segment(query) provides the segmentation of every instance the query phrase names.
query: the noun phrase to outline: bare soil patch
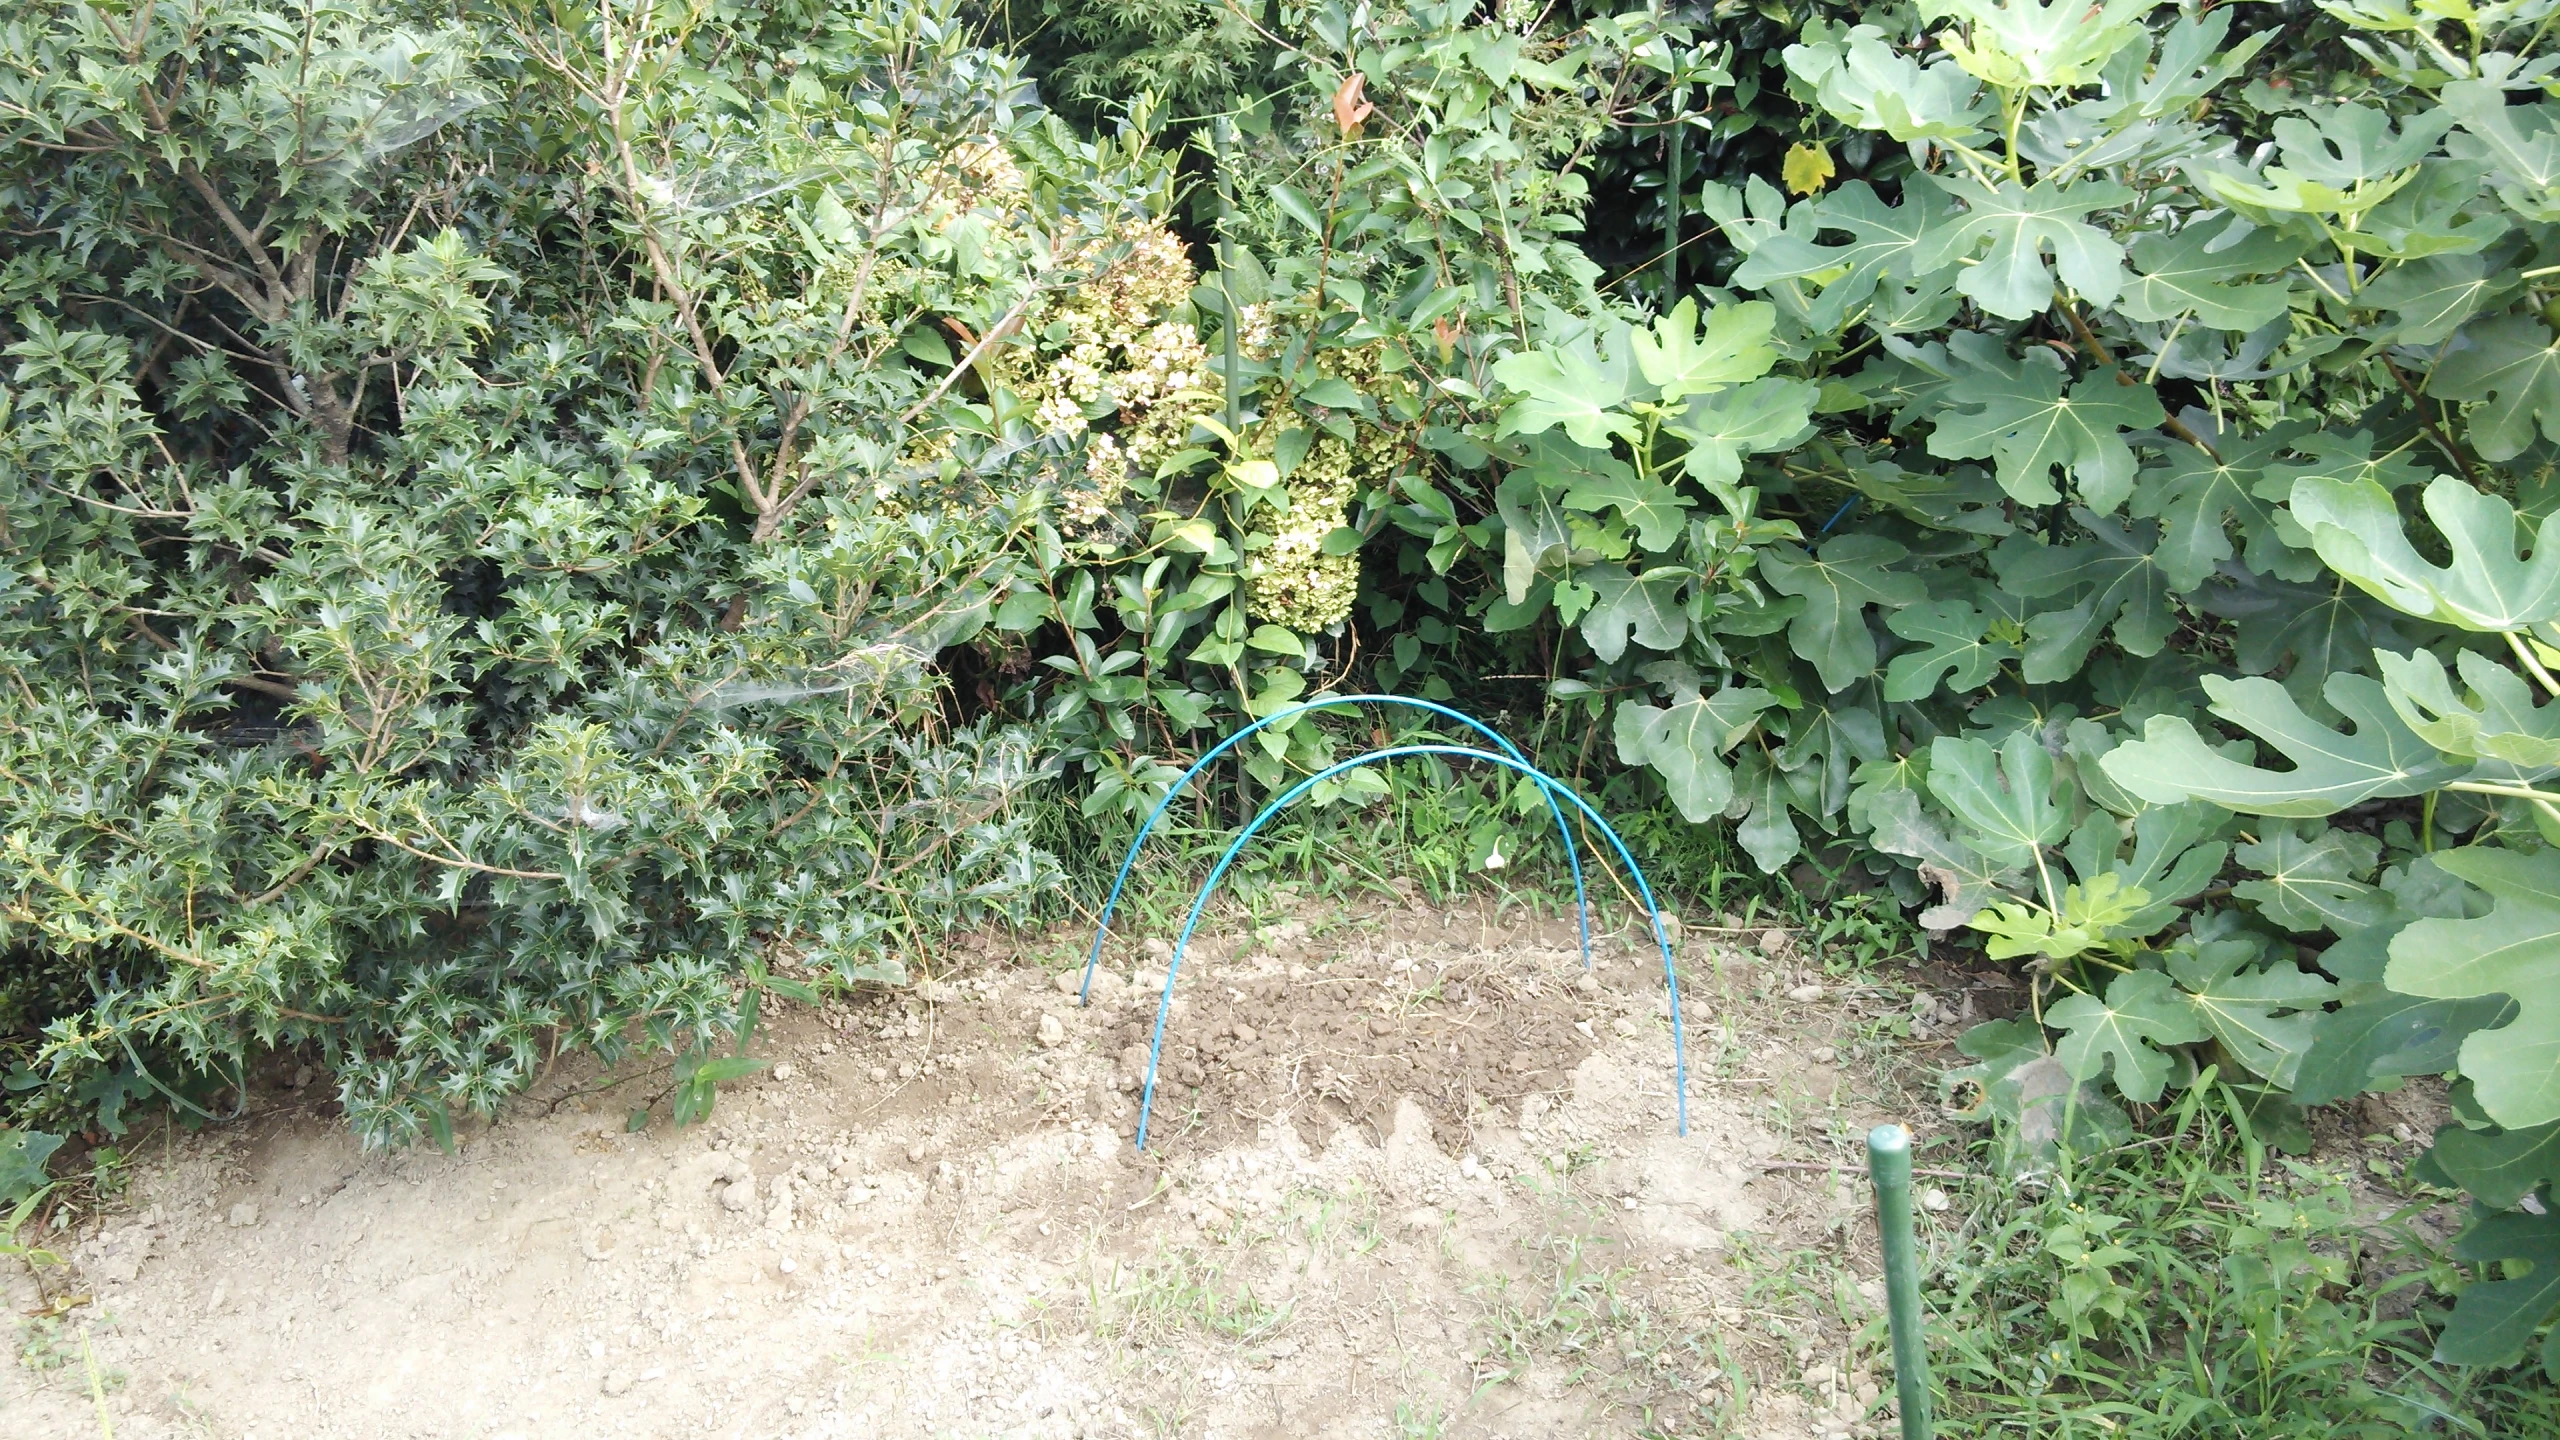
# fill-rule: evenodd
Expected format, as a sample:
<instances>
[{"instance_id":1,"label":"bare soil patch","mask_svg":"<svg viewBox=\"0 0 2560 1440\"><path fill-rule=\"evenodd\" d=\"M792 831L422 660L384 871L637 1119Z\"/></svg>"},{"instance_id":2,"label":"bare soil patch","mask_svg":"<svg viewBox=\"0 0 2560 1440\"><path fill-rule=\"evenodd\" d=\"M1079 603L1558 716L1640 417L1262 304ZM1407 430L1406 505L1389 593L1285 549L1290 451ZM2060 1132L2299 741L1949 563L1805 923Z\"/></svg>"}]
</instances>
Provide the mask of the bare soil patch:
<instances>
[{"instance_id":1,"label":"bare soil patch","mask_svg":"<svg viewBox=\"0 0 2560 1440\"><path fill-rule=\"evenodd\" d=\"M782 1015L756 1042L775 1067L726 1090L708 1124L627 1133L626 1115L664 1076L558 1075L448 1154L365 1154L285 1075L251 1121L145 1148L125 1207L63 1235L89 1303L48 1321L23 1273L9 1279L20 1363L0 1368L0 1434L99 1436L98 1395L117 1437L806 1437L1878 1435L1871 1242L1849 1162L1894 1075L1871 1022L1903 998L1825 986L1785 958L1691 939L1682 953L1691 1050L1690 1135L1675 1136L1660 958L1635 931L1601 937L1586 972L1567 920L1397 906L1315 909L1254 934L1223 932L1185 963L1148 1152L1128 1143L1162 947L1116 939L1092 1007L1078 1009L1063 967L1079 937L977 941L916 989Z\"/></svg>"}]
</instances>

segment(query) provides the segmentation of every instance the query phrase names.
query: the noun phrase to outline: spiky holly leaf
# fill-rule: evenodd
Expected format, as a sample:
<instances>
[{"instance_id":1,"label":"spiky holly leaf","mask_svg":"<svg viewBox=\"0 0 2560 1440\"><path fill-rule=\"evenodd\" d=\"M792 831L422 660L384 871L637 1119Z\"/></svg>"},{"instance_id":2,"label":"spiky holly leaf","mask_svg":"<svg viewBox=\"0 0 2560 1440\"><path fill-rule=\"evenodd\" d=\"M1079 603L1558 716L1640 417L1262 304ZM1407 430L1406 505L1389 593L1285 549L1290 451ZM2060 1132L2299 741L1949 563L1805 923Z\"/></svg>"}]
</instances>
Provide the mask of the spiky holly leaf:
<instances>
[{"instance_id":1,"label":"spiky holly leaf","mask_svg":"<svg viewBox=\"0 0 2560 1440\"><path fill-rule=\"evenodd\" d=\"M2387 920L2395 906L2394 899L2364 878L2372 874L2379 857L2379 842L2371 837L2326 826L2307 826L2308 833L2299 833L2293 825L2268 826L2257 843L2239 845L2233 855L2242 864L2267 878L2235 885L2233 894L2258 904L2261 915L2299 934L2331 930L2342 934Z\"/></svg>"},{"instance_id":2,"label":"spiky holly leaf","mask_svg":"<svg viewBox=\"0 0 2560 1440\"><path fill-rule=\"evenodd\" d=\"M2136 240L2130 248L2135 272L2117 307L2132 319L2165 323L2185 316L2204 326L2231 331L2251 331L2287 313L2291 285L2284 279L2261 281L2255 277L2281 274L2304 253L2303 242L2272 231L2251 230L2234 242L2223 227L2190 226L2173 234L2150 234Z\"/></svg>"},{"instance_id":3,"label":"spiky holly leaf","mask_svg":"<svg viewBox=\"0 0 2560 1440\"><path fill-rule=\"evenodd\" d=\"M2290 509L2328 565L2382 601L2409 614L2473 630L2505 632L2560 616L2560 521L2547 519L2530 539L2530 559L2518 555L2525 537L2519 517L2504 498L2481 492L2449 476L2438 476L2426 489L2423 503L2451 558L2448 566L2433 565L2409 543L2390 493L2373 481L2304 476L2294 481Z\"/></svg>"},{"instance_id":4,"label":"spiky holly leaf","mask_svg":"<svg viewBox=\"0 0 2560 1440\"><path fill-rule=\"evenodd\" d=\"M1779 594L1802 598L1803 608L1789 624L1788 637L1796 653L1813 665L1827 688L1836 692L1873 672L1877 663L1876 644L1864 617L1867 605L1906 606L1925 598L1926 588L1920 577L1886 569L1907 556L1905 547L1879 536L1855 534L1834 537L1811 554L1796 546L1773 546L1760 553L1761 577Z\"/></svg>"},{"instance_id":5,"label":"spiky holly leaf","mask_svg":"<svg viewBox=\"0 0 2560 1440\"><path fill-rule=\"evenodd\" d=\"M1898 653L1886 667L1882 693L1887 701L1906 702L1927 699L1943 683L1949 692L1959 694L1981 687L1999 672L2001 663L2019 654L2016 645L1989 635L1993 619L1962 599L1927 600L1895 611L1886 617L1887 628L1898 637L1914 642L1919 648Z\"/></svg>"},{"instance_id":6,"label":"spiky holly leaf","mask_svg":"<svg viewBox=\"0 0 2560 1440\"><path fill-rule=\"evenodd\" d=\"M2533 443L2537 430L2544 439L2560 440L2560 338L2536 316L2508 314L2466 324L2427 385L2428 394L2452 400L2482 402L2465 414L2465 433L2481 459L2494 462L2512 459Z\"/></svg>"},{"instance_id":7,"label":"spiky holly leaf","mask_svg":"<svg viewBox=\"0 0 2560 1440\"><path fill-rule=\"evenodd\" d=\"M2280 1087L2290 1087L2303 1055L2308 1051L2322 1010L2337 990L2334 983L2283 959L2261 966L2265 945L2256 938L2202 939L2190 935L2166 953L2166 963L2198 1021L2234 1060Z\"/></svg>"},{"instance_id":8,"label":"spiky holly leaf","mask_svg":"<svg viewBox=\"0 0 2560 1440\"><path fill-rule=\"evenodd\" d=\"M1931 742L1927 786L1931 794L1961 822L1958 839L2002 867L2033 866L2040 848L2057 844L2069 833L2070 821L2057 793L2053 759L2032 728L2011 732L1997 748L1983 739L1940 736Z\"/></svg>"},{"instance_id":9,"label":"spiky holly leaf","mask_svg":"<svg viewBox=\"0 0 2560 1440\"><path fill-rule=\"evenodd\" d=\"M2046 1009L2046 1023L2065 1032L2055 1056L2074 1080L2092 1080L2111 1069L2119 1092L2140 1103L2157 1103L2164 1091L2173 1065L2160 1047L2195 1042L2207 1038L2208 1030L2194 1008L2164 973L2140 969L2114 977L2103 1000L2092 994L2072 995Z\"/></svg>"},{"instance_id":10,"label":"spiky holly leaf","mask_svg":"<svg viewBox=\"0 0 2560 1440\"><path fill-rule=\"evenodd\" d=\"M2415 734L2446 754L2502 761L2529 771L2560 765L2560 703L2536 705L2532 688L2512 670L2474 651L2460 651L2455 659L2464 689L2457 693L2439 658L2422 650L2403 655L2381 649L2374 657L2394 709Z\"/></svg>"},{"instance_id":11,"label":"spiky holly leaf","mask_svg":"<svg viewBox=\"0 0 2560 1440\"><path fill-rule=\"evenodd\" d=\"M2517 1016L2504 1026L2472 1032L2461 1045L2461 1067L2482 1109L2501 1125L2516 1130L2560 1120L2560 852L2524 853L2480 844L2435 854L2437 866L2488 893L2494 902L2488 914L2475 918L2418 920L2393 939L2383 983L2401 994L2459 1000L2502 993L2516 1001Z\"/></svg>"},{"instance_id":12,"label":"spiky holly leaf","mask_svg":"<svg viewBox=\"0 0 2560 1440\"><path fill-rule=\"evenodd\" d=\"M2055 299L2054 272L2048 272L2043 256L2049 246L2062 282L2093 305L2110 306L2121 291L2124 249L2105 231L2085 222L2090 211L2129 204L2134 193L2111 181L2088 179L2066 186L2043 182L2029 188L2005 179L1990 187L1959 174L1922 174L1965 207L1963 214L1932 230L1913 260L1917 273L1928 274L1966 261L1986 241L1990 249L1958 279L1956 288L1996 316L2024 320L2045 311Z\"/></svg>"},{"instance_id":13,"label":"spiky holly leaf","mask_svg":"<svg viewBox=\"0 0 2560 1440\"><path fill-rule=\"evenodd\" d=\"M2481 1216L2456 1240L2455 1257L2484 1265L2484 1275L2462 1291L2438 1339L2434 1358L2446 1363L2492 1366L2510 1363L2524 1354L2535 1333L2560 1307L2560 1213L2512 1211ZM2560 1327L2544 1338L2541 1357L2545 1373L2560 1380ZM2488 1280L2485 1266L2503 1262L2513 1278Z\"/></svg>"},{"instance_id":14,"label":"spiky holly leaf","mask_svg":"<svg viewBox=\"0 0 2560 1440\"><path fill-rule=\"evenodd\" d=\"M2202 679L2214 715L2251 734L2294 764L2292 770L2275 771L2236 761L2208 746L2189 721L2175 716L2151 716L2142 739L2115 748L2101 762L2108 775L2129 791L2157 804L2198 798L2242 812L2285 817L2319 817L2372 798L2422 793L2464 773L2409 730L2392 710L2380 684L2368 677L2334 672L2323 689L2326 700L2354 727L2351 733L2315 721L2278 682L2259 678L2233 679L2208 675Z\"/></svg>"},{"instance_id":15,"label":"spiky holly leaf","mask_svg":"<svg viewBox=\"0 0 2560 1440\"><path fill-rule=\"evenodd\" d=\"M1614 719L1614 735L1621 760L1630 765L1649 765L1660 775L1676 807L1691 823L1706 823L1722 815L1734 797L1732 775L1720 757L1750 731L1758 713L1779 702L1771 692L1758 689L1726 689L1710 697L1691 691L1666 707L1622 702Z\"/></svg>"},{"instance_id":16,"label":"spiky holly leaf","mask_svg":"<svg viewBox=\"0 0 2560 1440\"><path fill-rule=\"evenodd\" d=\"M2061 498L2054 472L2067 472L2091 510L2112 512L2129 494L2137 462L2123 435L2159 424L2166 416L2150 386L2118 384L2111 375L2092 375L2064 389L2061 374L2047 365L2029 364L2003 375L1989 375L1949 393L1950 410L1942 416L1928 443L1929 453L1948 459L1994 458L2001 488L2023 504L2047 504Z\"/></svg>"}]
</instances>

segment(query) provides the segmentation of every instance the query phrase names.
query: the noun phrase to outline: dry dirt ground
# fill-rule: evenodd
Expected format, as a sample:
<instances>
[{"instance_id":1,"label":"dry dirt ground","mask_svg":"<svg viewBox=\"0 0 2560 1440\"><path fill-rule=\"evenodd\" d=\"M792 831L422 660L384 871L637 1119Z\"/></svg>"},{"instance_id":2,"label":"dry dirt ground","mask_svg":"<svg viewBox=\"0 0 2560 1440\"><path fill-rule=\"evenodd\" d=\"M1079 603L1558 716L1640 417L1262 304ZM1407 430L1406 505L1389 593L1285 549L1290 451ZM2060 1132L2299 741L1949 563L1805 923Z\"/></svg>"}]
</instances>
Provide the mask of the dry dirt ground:
<instances>
[{"instance_id":1,"label":"dry dirt ground","mask_svg":"<svg viewBox=\"0 0 2560 1440\"><path fill-rule=\"evenodd\" d=\"M1683 948L1691 1133L1676 1137L1661 965L1631 931L1602 937L1587 976L1568 920L1390 904L1318 910L1248 933L1230 929L1185 965L1148 1151L1132 1148L1133 1082L1163 965L1161 942L1116 941L1091 1009L1060 987L1078 935L968 942L938 980L780 1017L755 1038L771 1069L724 1088L708 1122L628 1131L630 1110L665 1088L665 1071L555 1077L447 1153L364 1153L292 1075L254 1097L250 1120L142 1147L123 1200L55 1237L71 1263L39 1294L22 1270L7 1280L19 1363L0 1365L0 1435L255 1440L396 1437L1033 1437L1834 1436L1884 1433L1866 1195L1843 1174L1888 1082L1873 1022L1909 998L1825 985L1791 956L1690 934ZM90 1299L53 1320L25 1314L74 1291Z\"/></svg>"}]
</instances>

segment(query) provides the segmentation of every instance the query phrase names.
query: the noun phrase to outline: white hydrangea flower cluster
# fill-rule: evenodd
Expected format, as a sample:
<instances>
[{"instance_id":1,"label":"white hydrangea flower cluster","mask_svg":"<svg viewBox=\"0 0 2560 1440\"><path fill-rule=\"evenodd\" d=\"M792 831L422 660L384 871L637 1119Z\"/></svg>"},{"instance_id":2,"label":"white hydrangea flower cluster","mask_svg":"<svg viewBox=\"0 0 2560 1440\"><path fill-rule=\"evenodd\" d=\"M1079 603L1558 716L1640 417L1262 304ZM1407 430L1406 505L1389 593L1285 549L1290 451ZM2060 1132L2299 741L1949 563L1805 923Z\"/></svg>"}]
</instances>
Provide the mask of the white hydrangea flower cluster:
<instances>
[{"instance_id":1,"label":"white hydrangea flower cluster","mask_svg":"<svg viewBox=\"0 0 2560 1440\"><path fill-rule=\"evenodd\" d=\"M1088 437L1083 484L1064 496L1065 518L1078 530L1095 527L1124 493L1130 475L1183 443L1198 411L1175 398L1210 384L1209 357L1194 325L1157 318L1186 300L1198 276L1179 238L1159 223L1124 223L1096 245L1123 251L1094 279L1029 317L1032 333L1065 331L1064 351L1040 358L1037 369L1014 376L1016 392L1032 402L1033 420L1044 432L1074 438L1088 434L1087 411L1106 402L1117 411L1117 430Z\"/></svg>"},{"instance_id":2,"label":"white hydrangea flower cluster","mask_svg":"<svg viewBox=\"0 0 2560 1440\"><path fill-rule=\"evenodd\" d=\"M1249 614L1303 634L1327 630L1348 618L1357 595L1359 571L1357 555L1330 556L1321 550L1325 538L1344 521L1344 509L1355 493L1355 464L1350 447L1332 434L1320 436L1287 480L1287 512L1281 529L1248 562L1246 601Z\"/></svg>"}]
</instances>

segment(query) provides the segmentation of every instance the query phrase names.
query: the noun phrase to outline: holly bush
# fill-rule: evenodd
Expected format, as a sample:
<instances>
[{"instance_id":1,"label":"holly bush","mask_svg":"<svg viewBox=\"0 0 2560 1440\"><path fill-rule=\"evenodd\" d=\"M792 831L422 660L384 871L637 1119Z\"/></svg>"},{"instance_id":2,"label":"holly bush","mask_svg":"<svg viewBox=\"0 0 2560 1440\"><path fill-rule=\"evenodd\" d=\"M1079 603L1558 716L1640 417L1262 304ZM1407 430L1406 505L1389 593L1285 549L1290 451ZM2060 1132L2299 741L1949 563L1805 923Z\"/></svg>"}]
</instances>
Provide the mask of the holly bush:
<instances>
[{"instance_id":1,"label":"holly bush","mask_svg":"<svg viewBox=\"0 0 2560 1440\"><path fill-rule=\"evenodd\" d=\"M1144 44L1081 9L1035 68L1093 108L1117 85L1155 84L1085 129L1042 108L1027 65L948 0L870 6L38 0L5 22L1 397L1 938L20 1116L113 1126L137 1094L198 1111L260 1053L291 1046L325 1060L362 1135L395 1143L491 1110L564 1050L660 1052L702 1077L770 994L888 983L943 929L1055 904L1058 841L1116 835L1239 718L1363 685L1543 715L1554 762L1723 837L1764 870L1842 868L2026 975L2027 1013L1971 1031L1950 1087L2029 1174L2122 1141L2143 1109L2209 1084L2280 1144L2312 1106L2451 1073L2454 1114L2422 1169L2478 1202L2443 1358L2494 1363L2524 1352L2560 1307L2560 988L2560 535L2542 547L2560 444L2560 133L2547 5L2268 7L1976 0L1741 15L1441 4L1158 8ZM1357 732L1301 715L1245 753L1243 792L1319 767ZM1182 48L1201 26L1253 37L1222 55ZM1316 798L1360 804L1380 783L1359 771ZM1505 853L1543 846L1530 793Z\"/></svg>"}]
</instances>

